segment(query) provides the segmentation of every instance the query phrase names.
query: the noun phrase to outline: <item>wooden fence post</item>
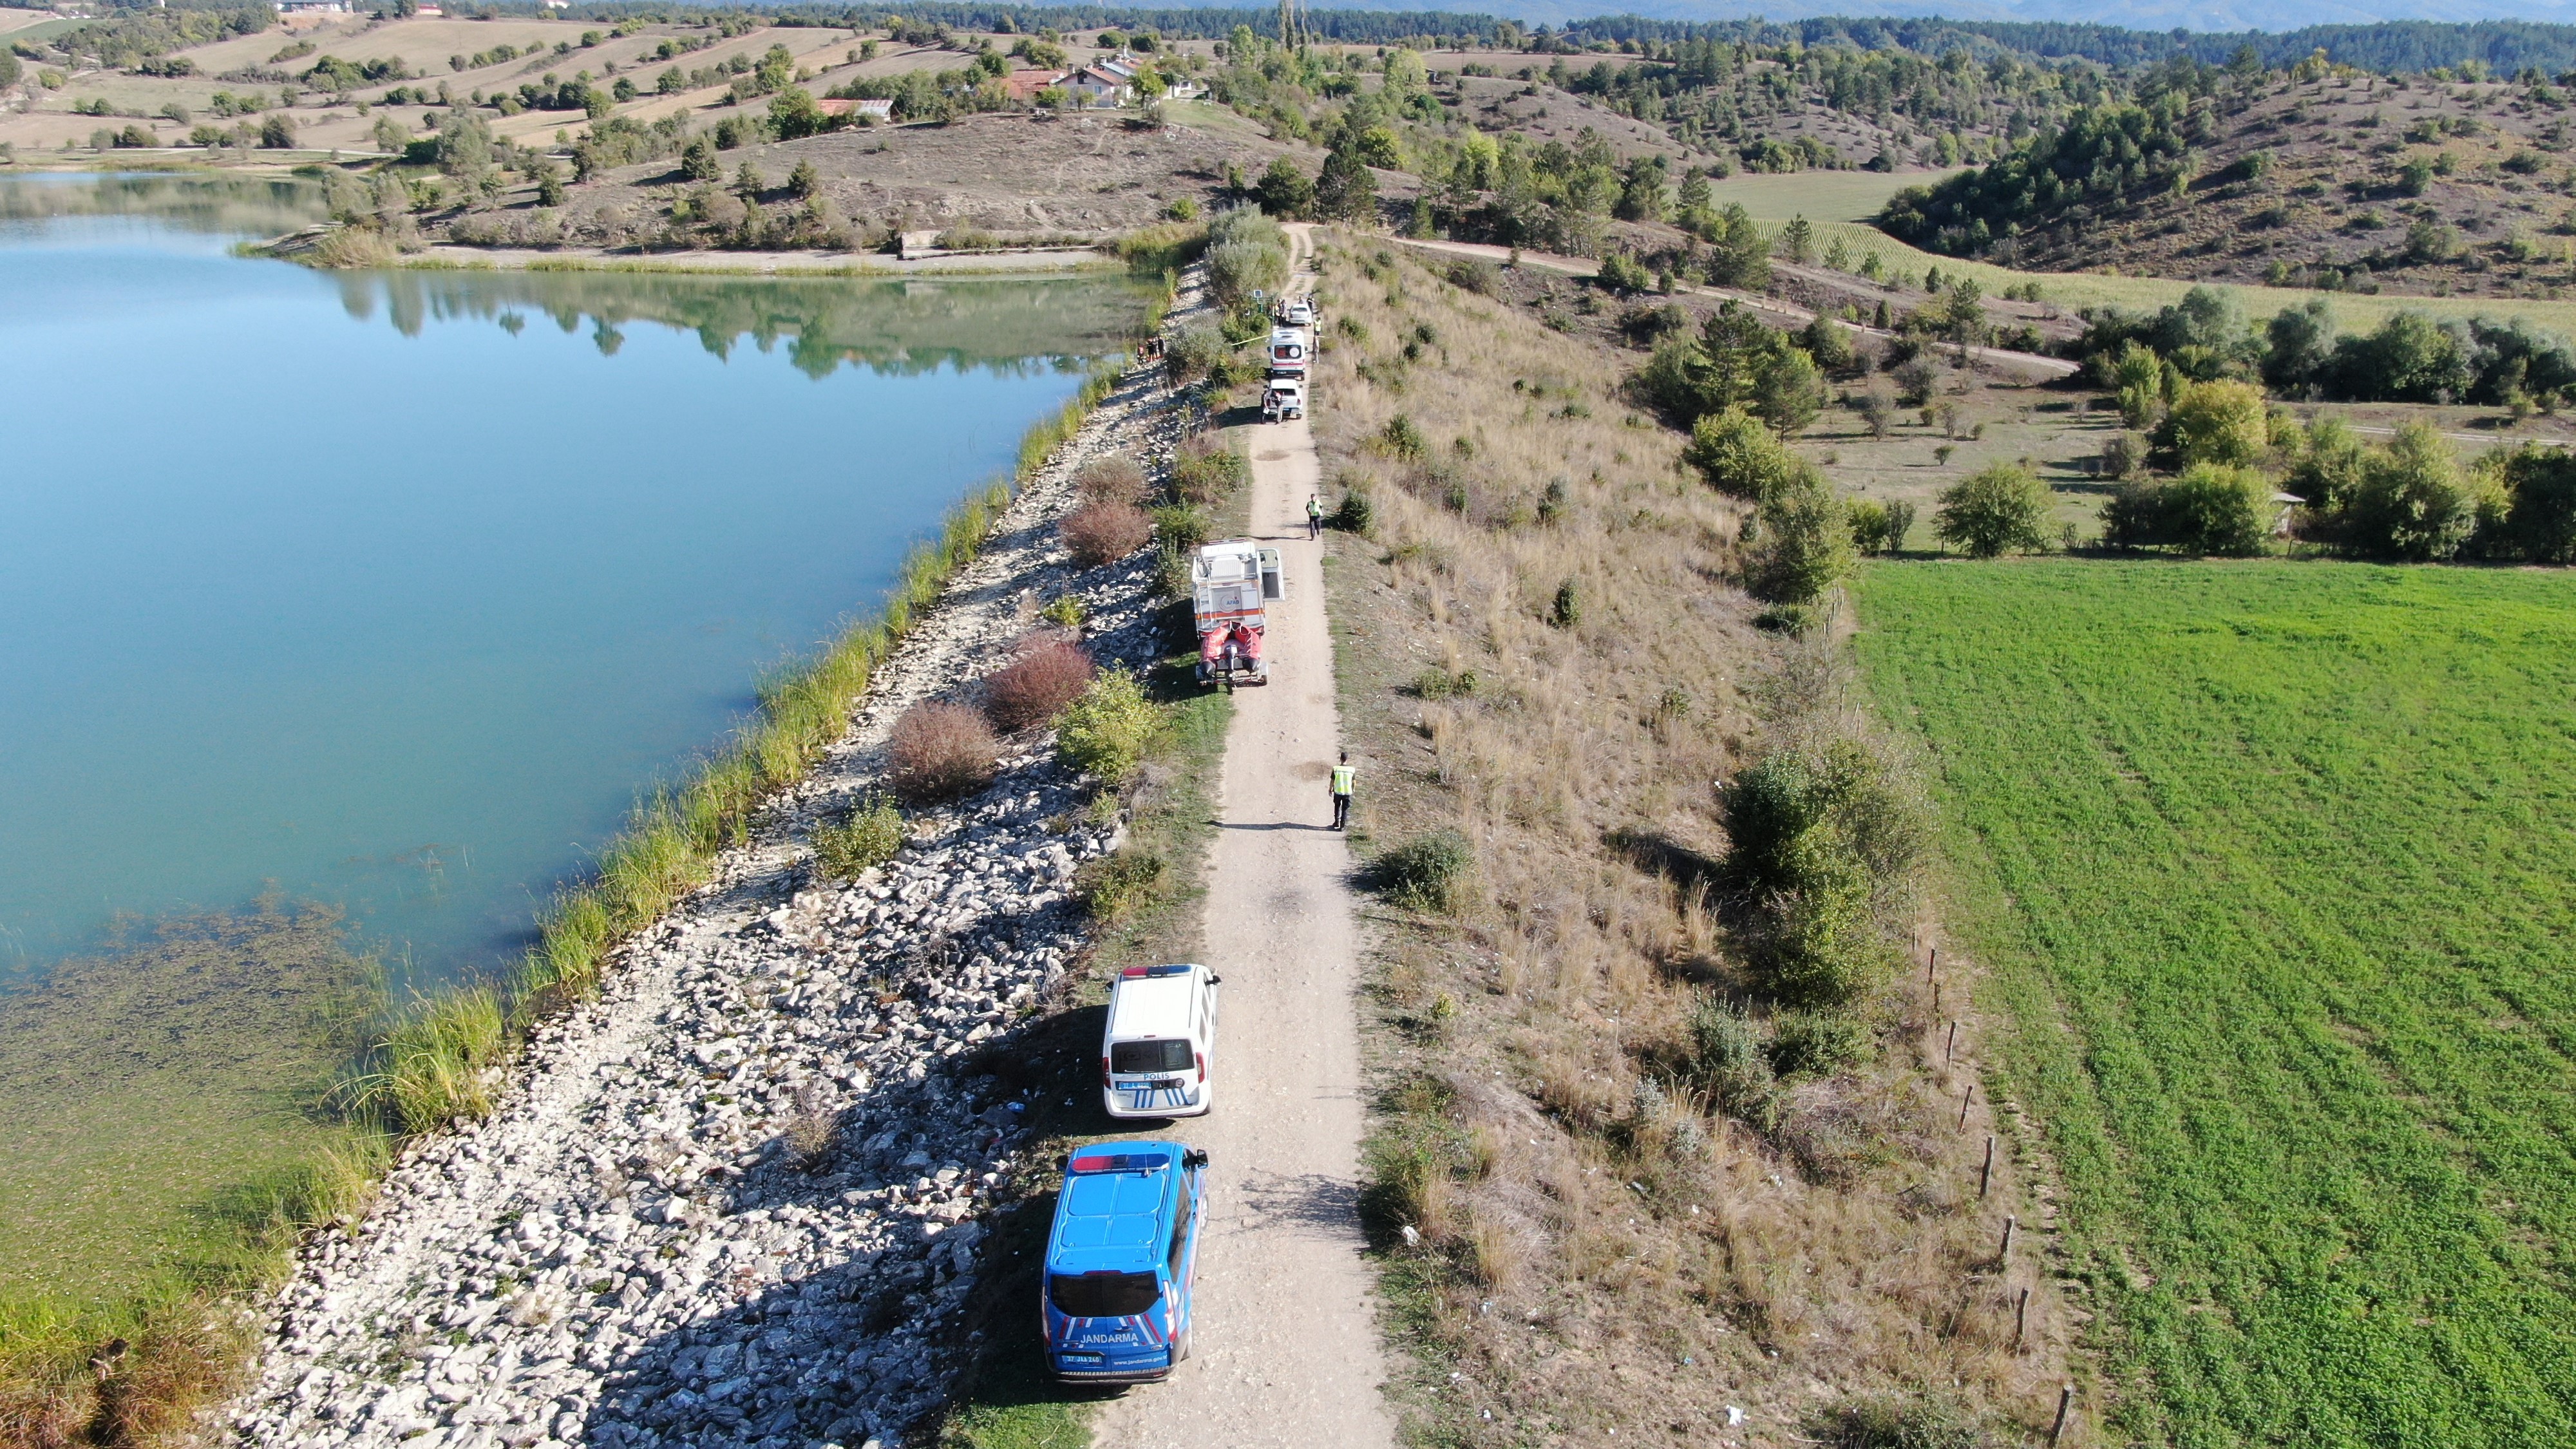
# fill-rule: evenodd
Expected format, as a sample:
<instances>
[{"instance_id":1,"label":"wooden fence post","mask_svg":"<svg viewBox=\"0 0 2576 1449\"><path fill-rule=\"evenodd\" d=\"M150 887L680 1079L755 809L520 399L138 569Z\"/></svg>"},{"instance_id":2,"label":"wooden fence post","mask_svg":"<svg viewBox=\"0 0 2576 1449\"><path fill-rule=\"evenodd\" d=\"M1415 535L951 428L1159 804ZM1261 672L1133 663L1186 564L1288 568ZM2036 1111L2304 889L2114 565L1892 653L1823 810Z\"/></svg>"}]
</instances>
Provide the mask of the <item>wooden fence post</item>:
<instances>
[{"instance_id":1,"label":"wooden fence post","mask_svg":"<svg viewBox=\"0 0 2576 1449\"><path fill-rule=\"evenodd\" d=\"M2055 1420L2049 1435L2048 1443L2053 1447L2058 1444L2068 1420L2074 1389L2073 1385L2067 1384L2061 1387L2061 1394Z\"/></svg>"},{"instance_id":2,"label":"wooden fence post","mask_svg":"<svg viewBox=\"0 0 2576 1449\"><path fill-rule=\"evenodd\" d=\"M1957 1130L1963 1131L1974 1096L1976 1088L1975 1083L1971 1082L1965 1090L1960 1111Z\"/></svg>"},{"instance_id":3,"label":"wooden fence post","mask_svg":"<svg viewBox=\"0 0 2576 1449\"><path fill-rule=\"evenodd\" d=\"M1981 1199L1988 1195L1994 1157L1995 1137L1990 1133L1985 1139L1984 1159L1981 1167L1979 1195Z\"/></svg>"},{"instance_id":4,"label":"wooden fence post","mask_svg":"<svg viewBox=\"0 0 2576 1449\"><path fill-rule=\"evenodd\" d=\"M2016 1328L2013 1347L2015 1352L2020 1352L2024 1345L2027 1320L2027 1312L2030 1296L2030 1289L2025 1287L2019 1290L2016 1311Z\"/></svg>"},{"instance_id":5,"label":"wooden fence post","mask_svg":"<svg viewBox=\"0 0 2576 1449\"><path fill-rule=\"evenodd\" d=\"M1955 1046L1959 1023L1954 1018L1949 1024L1947 1040L1945 1047L1945 1065L1955 1060Z\"/></svg>"},{"instance_id":6,"label":"wooden fence post","mask_svg":"<svg viewBox=\"0 0 2576 1449\"><path fill-rule=\"evenodd\" d=\"M2017 1215L2007 1215L2002 1234L1998 1259L1999 1265L2008 1266L2009 1255L2017 1223Z\"/></svg>"}]
</instances>

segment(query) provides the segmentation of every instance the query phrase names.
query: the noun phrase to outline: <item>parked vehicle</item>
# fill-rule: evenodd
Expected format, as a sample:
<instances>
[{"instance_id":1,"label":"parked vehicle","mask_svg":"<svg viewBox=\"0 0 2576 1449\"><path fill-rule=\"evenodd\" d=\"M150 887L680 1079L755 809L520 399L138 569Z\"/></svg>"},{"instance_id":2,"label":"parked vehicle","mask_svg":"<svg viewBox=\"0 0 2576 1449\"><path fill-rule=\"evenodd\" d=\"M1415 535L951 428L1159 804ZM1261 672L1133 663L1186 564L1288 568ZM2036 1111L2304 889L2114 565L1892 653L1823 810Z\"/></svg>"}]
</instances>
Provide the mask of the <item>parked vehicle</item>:
<instances>
[{"instance_id":1,"label":"parked vehicle","mask_svg":"<svg viewBox=\"0 0 2576 1449\"><path fill-rule=\"evenodd\" d=\"M1286 299L1279 309L1278 320L1285 327L1304 329L1314 327L1316 320L1315 311L1310 301L1303 296Z\"/></svg>"},{"instance_id":2,"label":"parked vehicle","mask_svg":"<svg viewBox=\"0 0 2576 1449\"><path fill-rule=\"evenodd\" d=\"M1163 1379L1189 1355L1196 1256L1205 1220L1206 1153L1167 1141L1110 1142L1078 1150L1067 1165L1047 1246L1040 1321L1050 1368L1061 1381L1132 1384Z\"/></svg>"},{"instance_id":3,"label":"parked vehicle","mask_svg":"<svg viewBox=\"0 0 2576 1449\"><path fill-rule=\"evenodd\" d=\"M1312 348L1306 332L1291 328L1278 328L1271 333L1267 350L1268 368L1274 379L1288 373L1302 379L1306 371Z\"/></svg>"},{"instance_id":4,"label":"parked vehicle","mask_svg":"<svg viewBox=\"0 0 2576 1449\"><path fill-rule=\"evenodd\" d=\"M1194 625L1202 643L1197 682L1231 689L1239 684L1260 685L1269 682L1263 654L1266 640L1266 606L1285 597L1285 583L1280 551L1245 539L1204 544L1192 559Z\"/></svg>"},{"instance_id":5,"label":"parked vehicle","mask_svg":"<svg viewBox=\"0 0 2576 1449\"><path fill-rule=\"evenodd\" d=\"M1211 1111L1215 1087L1208 1074L1216 1029L1218 977L1200 964L1128 966L1113 985L1102 1046L1102 1088L1105 1111L1115 1118L1196 1116Z\"/></svg>"},{"instance_id":6,"label":"parked vehicle","mask_svg":"<svg viewBox=\"0 0 2576 1449\"><path fill-rule=\"evenodd\" d=\"M1302 382L1277 378L1269 383L1264 395L1263 412L1264 421L1273 423L1305 416L1305 396Z\"/></svg>"}]
</instances>

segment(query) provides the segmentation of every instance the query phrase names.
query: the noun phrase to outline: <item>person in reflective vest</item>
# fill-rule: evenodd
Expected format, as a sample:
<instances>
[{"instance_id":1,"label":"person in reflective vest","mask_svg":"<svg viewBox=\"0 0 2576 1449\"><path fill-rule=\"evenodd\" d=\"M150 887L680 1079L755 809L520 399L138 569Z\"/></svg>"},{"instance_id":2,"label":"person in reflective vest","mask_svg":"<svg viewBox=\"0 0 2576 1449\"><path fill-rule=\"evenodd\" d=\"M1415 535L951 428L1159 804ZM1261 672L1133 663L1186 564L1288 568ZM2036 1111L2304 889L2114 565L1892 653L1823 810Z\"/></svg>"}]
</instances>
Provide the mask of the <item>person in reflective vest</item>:
<instances>
[{"instance_id":1,"label":"person in reflective vest","mask_svg":"<svg viewBox=\"0 0 2576 1449\"><path fill-rule=\"evenodd\" d=\"M1355 780L1355 768L1350 765L1347 752L1341 752L1338 764L1331 770L1330 787L1333 810L1332 830L1345 831Z\"/></svg>"},{"instance_id":2,"label":"person in reflective vest","mask_svg":"<svg viewBox=\"0 0 2576 1449\"><path fill-rule=\"evenodd\" d=\"M1319 496L1311 495L1306 508L1311 540L1319 539L1323 516Z\"/></svg>"}]
</instances>

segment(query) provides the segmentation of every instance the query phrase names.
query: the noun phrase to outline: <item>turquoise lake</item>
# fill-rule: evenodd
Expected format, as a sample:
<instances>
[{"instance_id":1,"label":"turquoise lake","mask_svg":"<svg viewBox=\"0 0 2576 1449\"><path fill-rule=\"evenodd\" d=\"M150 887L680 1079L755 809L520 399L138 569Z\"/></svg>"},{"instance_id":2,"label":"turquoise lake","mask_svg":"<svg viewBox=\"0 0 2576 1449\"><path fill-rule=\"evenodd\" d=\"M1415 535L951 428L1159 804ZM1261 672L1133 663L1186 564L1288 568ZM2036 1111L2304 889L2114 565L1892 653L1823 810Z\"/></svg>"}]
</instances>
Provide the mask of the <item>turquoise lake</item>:
<instances>
[{"instance_id":1,"label":"turquoise lake","mask_svg":"<svg viewBox=\"0 0 2576 1449\"><path fill-rule=\"evenodd\" d=\"M1024 429L1075 392L1086 360L1115 348L1142 301L1124 282L764 280L603 273L325 272L229 255L230 243L309 220L302 191L259 182L24 178L0 192L0 782L0 980L90 947L116 919L235 908L265 891L343 909L353 939L408 974L436 977L503 963L524 941L535 907L609 835L644 788L674 776L748 711L755 680L879 599L904 554L969 486L1007 470Z\"/></svg>"},{"instance_id":2,"label":"turquoise lake","mask_svg":"<svg viewBox=\"0 0 2576 1449\"><path fill-rule=\"evenodd\" d=\"M415 990L507 969L531 937L535 915L658 782L674 781L751 712L757 681L875 607L910 550L968 489L1008 471L1026 428L1073 396L1092 360L1123 348L1148 299L1124 279L879 281L592 272L321 272L231 254L239 238L272 236L314 219L309 190L240 178L0 177L0 1227L0 1294L109 1301L158 1278L225 1282L238 1213L258 1214L263 1182L341 1140L322 1092L382 1012Z\"/></svg>"}]
</instances>

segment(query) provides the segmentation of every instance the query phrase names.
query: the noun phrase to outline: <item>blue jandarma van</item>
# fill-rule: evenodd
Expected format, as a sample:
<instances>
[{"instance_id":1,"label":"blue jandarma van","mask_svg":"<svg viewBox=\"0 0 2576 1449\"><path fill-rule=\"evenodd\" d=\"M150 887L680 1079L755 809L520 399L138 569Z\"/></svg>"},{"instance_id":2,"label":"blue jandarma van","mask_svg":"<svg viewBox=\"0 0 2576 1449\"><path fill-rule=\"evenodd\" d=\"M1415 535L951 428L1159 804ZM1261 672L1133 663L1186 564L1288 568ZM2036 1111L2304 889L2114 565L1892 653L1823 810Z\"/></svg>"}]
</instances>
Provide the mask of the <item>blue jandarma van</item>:
<instances>
[{"instance_id":1,"label":"blue jandarma van","mask_svg":"<svg viewBox=\"0 0 2576 1449\"><path fill-rule=\"evenodd\" d=\"M1060 1380L1122 1383L1161 1380L1189 1353L1193 1273L1205 1210L1206 1153L1161 1140L1106 1143L1079 1150L1068 1164L1047 1249L1042 1320L1050 1366Z\"/></svg>"}]
</instances>

